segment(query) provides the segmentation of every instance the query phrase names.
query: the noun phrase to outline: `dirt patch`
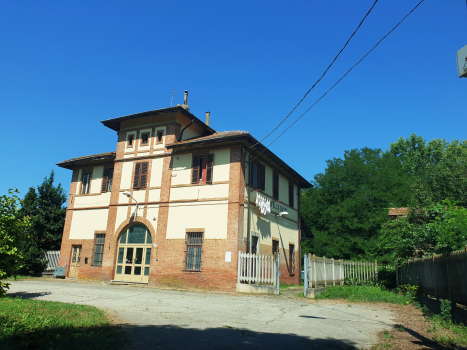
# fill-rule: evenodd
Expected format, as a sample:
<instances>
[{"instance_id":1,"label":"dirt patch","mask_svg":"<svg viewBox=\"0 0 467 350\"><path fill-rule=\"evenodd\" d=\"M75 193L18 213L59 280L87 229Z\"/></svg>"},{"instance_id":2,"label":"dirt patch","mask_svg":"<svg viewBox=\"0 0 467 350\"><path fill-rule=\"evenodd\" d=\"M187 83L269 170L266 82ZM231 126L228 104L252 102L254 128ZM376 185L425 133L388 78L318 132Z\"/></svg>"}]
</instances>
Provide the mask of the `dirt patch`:
<instances>
[{"instance_id":1,"label":"dirt patch","mask_svg":"<svg viewBox=\"0 0 467 350\"><path fill-rule=\"evenodd\" d=\"M373 349L397 349L410 350L433 349L448 349L451 347L445 347L434 342L433 337L441 335L454 337L454 333L446 330L432 332L432 324L425 319L422 311L411 304L407 306L387 304L387 307L397 315L396 320L396 324L392 329L378 333L380 341Z\"/></svg>"}]
</instances>

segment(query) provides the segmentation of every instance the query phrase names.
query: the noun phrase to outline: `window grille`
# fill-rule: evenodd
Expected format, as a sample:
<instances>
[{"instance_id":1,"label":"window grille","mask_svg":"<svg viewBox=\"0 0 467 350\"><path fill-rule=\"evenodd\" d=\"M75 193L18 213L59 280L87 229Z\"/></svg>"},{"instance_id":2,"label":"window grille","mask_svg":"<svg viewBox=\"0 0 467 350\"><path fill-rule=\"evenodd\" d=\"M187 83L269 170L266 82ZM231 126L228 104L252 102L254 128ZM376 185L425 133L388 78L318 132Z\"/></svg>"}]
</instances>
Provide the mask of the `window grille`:
<instances>
[{"instance_id":1,"label":"window grille","mask_svg":"<svg viewBox=\"0 0 467 350\"><path fill-rule=\"evenodd\" d=\"M202 254L203 232L187 232L186 251L186 270L191 271L201 271Z\"/></svg>"},{"instance_id":2,"label":"window grille","mask_svg":"<svg viewBox=\"0 0 467 350\"><path fill-rule=\"evenodd\" d=\"M102 266L102 262L104 249L105 239L105 234L96 234L95 237L94 251L93 258L93 265L100 266Z\"/></svg>"}]
</instances>

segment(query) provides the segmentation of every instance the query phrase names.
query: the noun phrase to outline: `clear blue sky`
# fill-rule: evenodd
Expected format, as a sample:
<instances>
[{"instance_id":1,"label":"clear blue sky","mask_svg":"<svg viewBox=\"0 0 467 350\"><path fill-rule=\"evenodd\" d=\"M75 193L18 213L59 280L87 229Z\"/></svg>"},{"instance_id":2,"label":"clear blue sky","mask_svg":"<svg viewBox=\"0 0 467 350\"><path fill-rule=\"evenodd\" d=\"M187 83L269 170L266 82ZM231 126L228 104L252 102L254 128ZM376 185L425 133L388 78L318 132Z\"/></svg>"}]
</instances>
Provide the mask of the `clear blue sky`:
<instances>
[{"instance_id":1,"label":"clear blue sky","mask_svg":"<svg viewBox=\"0 0 467 350\"><path fill-rule=\"evenodd\" d=\"M100 124L101 120L170 106L172 89L175 89L174 104L183 103L183 90L188 89L191 112L204 121L204 111L211 111L211 126L217 131L246 130L259 140L284 118L327 67L371 6L374 0L292 1L98 1L22 1L0 0L0 85L1 151L0 196L15 185L24 196L30 186L38 186L53 168L60 183L69 191L71 171L59 168L55 164L69 158L116 150L116 133ZM328 159L343 156L344 150L366 147L386 149L390 143L414 133L427 138L466 139L467 78L457 78L456 51L467 44L467 9L465 0L426 0L411 16L314 108L270 148L308 180L324 170ZM305 110L417 4L419 0L380 0L355 37L333 67L280 131Z\"/></svg>"}]
</instances>

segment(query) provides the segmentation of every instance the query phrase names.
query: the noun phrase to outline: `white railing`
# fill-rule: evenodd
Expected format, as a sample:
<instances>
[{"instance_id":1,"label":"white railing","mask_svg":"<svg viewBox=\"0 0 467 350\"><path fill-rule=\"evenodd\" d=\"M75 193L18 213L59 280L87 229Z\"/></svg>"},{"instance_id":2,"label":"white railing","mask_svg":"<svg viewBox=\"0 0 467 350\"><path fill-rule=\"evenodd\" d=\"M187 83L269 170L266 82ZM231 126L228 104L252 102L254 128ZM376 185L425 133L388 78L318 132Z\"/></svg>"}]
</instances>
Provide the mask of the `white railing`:
<instances>
[{"instance_id":1,"label":"white railing","mask_svg":"<svg viewBox=\"0 0 467 350\"><path fill-rule=\"evenodd\" d=\"M304 254L304 278L305 288L315 288L319 286L327 287L327 285L344 285L344 278L354 279L358 281L373 281L377 279L377 262L361 262L330 259L325 257L318 257L313 254Z\"/></svg>"},{"instance_id":2,"label":"white railing","mask_svg":"<svg viewBox=\"0 0 467 350\"><path fill-rule=\"evenodd\" d=\"M45 269L44 268L43 273L53 273L58 265L59 258L60 252L59 250L55 251L47 251L45 255L43 260L48 260L47 265Z\"/></svg>"},{"instance_id":3,"label":"white railing","mask_svg":"<svg viewBox=\"0 0 467 350\"><path fill-rule=\"evenodd\" d=\"M238 283L252 283L271 284L276 285L277 277L277 273L276 260L274 255L265 255L245 253L239 252L238 259Z\"/></svg>"}]
</instances>

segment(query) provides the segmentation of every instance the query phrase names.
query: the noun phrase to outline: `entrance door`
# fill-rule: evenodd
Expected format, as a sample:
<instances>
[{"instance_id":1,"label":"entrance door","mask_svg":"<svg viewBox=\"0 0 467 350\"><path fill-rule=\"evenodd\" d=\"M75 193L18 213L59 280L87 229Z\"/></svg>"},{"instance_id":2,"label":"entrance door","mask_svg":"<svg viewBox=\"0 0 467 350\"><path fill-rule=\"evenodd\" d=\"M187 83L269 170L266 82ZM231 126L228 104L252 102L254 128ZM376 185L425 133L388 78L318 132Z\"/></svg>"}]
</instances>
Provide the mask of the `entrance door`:
<instances>
[{"instance_id":1,"label":"entrance door","mask_svg":"<svg viewBox=\"0 0 467 350\"><path fill-rule=\"evenodd\" d=\"M72 256L70 265L69 278L77 278L78 276L80 263L81 261L81 256L80 258L82 246L80 245L73 245L72 248Z\"/></svg>"},{"instance_id":2,"label":"entrance door","mask_svg":"<svg viewBox=\"0 0 467 350\"><path fill-rule=\"evenodd\" d=\"M120 281L136 282L147 283L149 274L152 240L148 229L143 224L137 224L132 226L125 232L123 234L119 242L116 265L115 280Z\"/></svg>"}]
</instances>

